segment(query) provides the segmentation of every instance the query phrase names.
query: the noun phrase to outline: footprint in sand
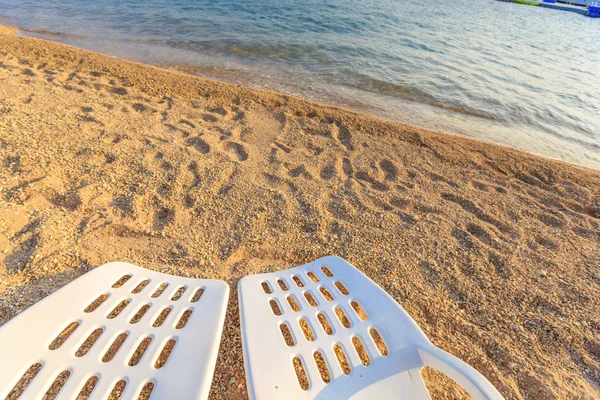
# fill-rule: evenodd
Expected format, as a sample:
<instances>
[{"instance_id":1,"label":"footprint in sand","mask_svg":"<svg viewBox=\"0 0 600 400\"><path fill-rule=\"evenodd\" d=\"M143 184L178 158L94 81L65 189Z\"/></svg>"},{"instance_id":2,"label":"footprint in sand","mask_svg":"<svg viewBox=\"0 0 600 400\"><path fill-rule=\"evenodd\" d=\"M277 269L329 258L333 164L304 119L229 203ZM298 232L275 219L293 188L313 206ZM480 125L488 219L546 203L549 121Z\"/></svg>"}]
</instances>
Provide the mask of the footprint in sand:
<instances>
[{"instance_id":1,"label":"footprint in sand","mask_svg":"<svg viewBox=\"0 0 600 400\"><path fill-rule=\"evenodd\" d=\"M226 150L231 153L236 157L239 162L244 161L248 159L248 154L243 145L239 143L230 141L228 141L225 145L225 150Z\"/></svg>"},{"instance_id":2,"label":"footprint in sand","mask_svg":"<svg viewBox=\"0 0 600 400\"><path fill-rule=\"evenodd\" d=\"M201 177L199 172L197 162L193 161L189 164L187 169L191 177L192 178L187 180L191 182L187 186L188 190L193 188L199 186L199 185L201 181Z\"/></svg>"},{"instance_id":3,"label":"footprint in sand","mask_svg":"<svg viewBox=\"0 0 600 400\"><path fill-rule=\"evenodd\" d=\"M179 123L182 124L187 125L187 126L192 128L196 128L196 125L189 121L184 119L180 119Z\"/></svg>"},{"instance_id":4,"label":"footprint in sand","mask_svg":"<svg viewBox=\"0 0 600 400\"><path fill-rule=\"evenodd\" d=\"M74 91L78 93L83 93L83 89L74 87L74 86L70 84L66 84L62 86L65 90Z\"/></svg>"},{"instance_id":5,"label":"footprint in sand","mask_svg":"<svg viewBox=\"0 0 600 400\"><path fill-rule=\"evenodd\" d=\"M342 161L342 169L343 173L348 177L346 178L350 178L352 177L354 173L352 164L350 159L346 157L344 157Z\"/></svg>"},{"instance_id":6,"label":"footprint in sand","mask_svg":"<svg viewBox=\"0 0 600 400\"><path fill-rule=\"evenodd\" d=\"M198 136L194 136L196 137L191 137L187 139L186 140L186 145L191 146L196 149L199 153L205 154L209 153L211 149L209 144L203 140Z\"/></svg>"},{"instance_id":7,"label":"footprint in sand","mask_svg":"<svg viewBox=\"0 0 600 400\"><path fill-rule=\"evenodd\" d=\"M384 182L394 180L396 179L397 171L396 167L388 160L384 160L379 163L380 170L377 175L383 174L384 179L381 181L371 175L371 173L365 170L359 170L354 173L353 177L361 181L369 183L371 188L378 191L386 191L390 190L389 186ZM344 165L344 173L346 168L351 169ZM347 159L345 157L344 161L345 163Z\"/></svg>"},{"instance_id":8,"label":"footprint in sand","mask_svg":"<svg viewBox=\"0 0 600 400\"><path fill-rule=\"evenodd\" d=\"M457 195L450 193L442 193L441 196L444 200L457 204L465 211L473 215L481 221L494 226L502 233L510 235L513 239L520 238L520 233L510 225L487 214L478 206L472 201Z\"/></svg>"},{"instance_id":9,"label":"footprint in sand","mask_svg":"<svg viewBox=\"0 0 600 400\"><path fill-rule=\"evenodd\" d=\"M559 245L557 242L551 239L544 236L538 235L536 235L535 239L536 243L542 246L551 251L555 251L558 249Z\"/></svg>"},{"instance_id":10,"label":"footprint in sand","mask_svg":"<svg viewBox=\"0 0 600 400\"><path fill-rule=\"evenodd\" d=\"M510 278L512 274L511 269L508 264L508 260L493 250L488 253L488 259L489 263L493 266L497 275L505 279Z\"/></svg>"},{"instance_id":11,"label":"footprint in sand","mask_svg":"<svg viewBox=\"0 0 600 400\"><path fill-rule=\"evenodd\" d=\"M31 69L27 68L22 71L23 76L24 75L31 76L36 76L36 75Z\"/></svg>"},{"instance_id":12,"label":"footprint in sand","mask_svg":"<svg viewBox=\"0 0 600 400\"><path fill-rule=\"evenodd\" d=\"M324 180L328 180L332 179L335 175L336 174L336 170L335 165L331 164L328 164L322 169L320 173L320 177Z\"/></svg>"},{"instance_id":13,"label":"footprint in sand","mask_svg":"<svg viewBox=\"0 0 600 400\"><path fill-rule=\"evenodd\" d=\"M561 213L557 216L547 213L540 213L537 217L538 220L547 226L551 227L552 228L560 228L564 227L567 223L564 217Z\"/></svg>"},{"instance_id":14,"label":"footprint in sand","mask_svg":"<svg viewBox=\"0 0 600 400\"><path fill-rule=\"evenodd\" d=\"M3 160L3 167L7 168L13 173L18 172L21 166L21 160L20 156L16 155L18 156L9 156Z\"/></svg>"},{"instance_id":15,"label":"footprint in sand","mask_svg":"<svg viewBox=\"0 0 600 400\"><path fill-rule=\"evenodd\" d=\"M469 186L470 186L478 190L487 192L488 190L488 186L482 182L480 182L476 180L473 180L469 182Z\"/></svg>"},{"instance_id":16,"label":"footprint in sand","mask_svg":"<svg viewBox=\"0 0 600 400\"><path fill-rule=\"evenodd\" d=\"M234 112L231 120L238 121L244 118L245 116L245 112L238 109L234 109Z\"/></svg>"},{"instance_id":17,"label":"footprint in sand","mask_svg":"<svg viewBox=\"0 0 600 400\"><path fill-rule=\"evenodd\" d=\"M217 122L218 120L218 118L214 115L210 114L206 114L203 116L203 120L206 122Z\"/></svg>"},{"instance_id":18,"label":"footprint in sand","mask_svg":"<svg viewBox=\"0 0 600 400\"><path fill-rule=\"evenodd\" d=\"M396 180L398 174L398 170L397 168L391 161L384 159L379 162L379 166L382 171L384 175L384 180L387 181L392 181Z\"/></svg>"},{"instance_id":19,"label":"footprint in sand","mask_svg":"<svg viewBox=\"0 0 600 400\"><path fill-rule=\"evenodd\" d=\"M114 87L109 90L110 94L111 93L123 96L128 94L128 90L123 87Z\"/></svg>"},{"instance_id":20,"label":"footprint in sand","mask_svg":"<svg viewBox=\"0 0 600 400\"><path fill-rule=\"evenodd\" d=\"M441 175L432 172L428 172L428 178L433 182L442 182L454 188L458 188L460 186L459 185L451 180L448 179Z\"/></svg>"},{"instance_id":21,"label":"footprint in sand","mask_svg":"<svg viewBox=\"0 0 600 400\"><path fill-rule=\"evenodd\" d=\"M369 183L371 188L378 191L387 191L389 190L389 186L384 183L378 181L369 175L369 173L365 171L359 171L354 174L355 178L361 181L363 181Z\"/></svg>"},{"instance_id":22,"label":"footprint in sand","mask_svg":"<svg viewBox=\"0 0 600 400\"><path fill-rule=\"evenodd\" d=\"M301 165L299 166L288 170L288 175L294 178L296 178L300 176L302 176L307 179L312 179L312 177L305 167L305 165Z\"/></svg>"},{"instance_id":23,"label":"footprint in sand","mask_svg":"<svg viewBox=\"0 0 600 400\"><path fill-rule=\"evenodd\" d=\"M336 130L335 128L334 131L334 135L343 146L349 151L355 150L352 144L352 135L349 129L343 125L339 125Z\"/></svg>"},{"instance_id":24,"label":"footprint in sand","mask_svg":"<svg viewBox=\"0 0 600 400\"><path fill-rule=\"evenodd\" d=\"M132 106L133 109L138 112L143 112L147 110L147 108L144 104L140 103L134 103Z\"/></svg>"},{"instance_id":25,"label":"footprint in sand","mask_svg":"<svg viewBox=\"0 0 600 400\"><path fill-rule=\"evenodd\" d=\"M154 224L154 228L157 230L162 231L166 225L170 223L175 217L175 210L166 207L162 207L155 212L153 220Z\"/></svg>"},{"instance_id":26,"label":"footprint in sand","mask_svg":"<svg viewBox=\"0 0 600 400\"><path fill-rule=\"evenodd\" d=\"M287 146L276 141L272 143L273 144L286 153L290 153L292 150L291 148Z\"/></svg>"}]
</instances>

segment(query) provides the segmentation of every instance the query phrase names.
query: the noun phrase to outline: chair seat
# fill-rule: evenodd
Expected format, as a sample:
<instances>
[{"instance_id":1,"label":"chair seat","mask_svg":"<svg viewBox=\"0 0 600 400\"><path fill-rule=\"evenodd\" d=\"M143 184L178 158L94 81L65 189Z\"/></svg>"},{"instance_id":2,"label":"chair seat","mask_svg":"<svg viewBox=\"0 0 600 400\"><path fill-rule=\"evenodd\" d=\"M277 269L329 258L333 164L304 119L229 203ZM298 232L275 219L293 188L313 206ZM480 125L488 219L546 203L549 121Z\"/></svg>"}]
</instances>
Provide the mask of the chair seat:
<instances>
[{"instance_id":1,"label":"chair seat","mask_svg":"<svg viewBox=\"0 0 600 400\"><path fill-rule=\"evenodd\" d=\"M244 277L239 284L240 313L244 358L249 395L253 399L366 399L383 398L430 399L420 373L424 365L431 365L459 383L476 399L502 399L501 395L484 377L468 365L433 345L418 326L394 299L358 270L339 257L325 257L305 265L278 272Z\"/></svg>"},{"instance_id":2,"label":"chair seat","mask_svg":"<svg viewBox=\"0 0 600 400\"><path fill-rule=\"evenodd\" d=\"M121 262L116 262L103 265L82 276L23 312L0 329L0 353L5 362L0 364L0 398L40 399L47 392L58 393L57 399L73 399L82 393L92 399L106 399L112 392L115 399L148 398L207 399L216 361L228 298L229 288L225 282L171 276Z\"/></svg>"}]
</instances>

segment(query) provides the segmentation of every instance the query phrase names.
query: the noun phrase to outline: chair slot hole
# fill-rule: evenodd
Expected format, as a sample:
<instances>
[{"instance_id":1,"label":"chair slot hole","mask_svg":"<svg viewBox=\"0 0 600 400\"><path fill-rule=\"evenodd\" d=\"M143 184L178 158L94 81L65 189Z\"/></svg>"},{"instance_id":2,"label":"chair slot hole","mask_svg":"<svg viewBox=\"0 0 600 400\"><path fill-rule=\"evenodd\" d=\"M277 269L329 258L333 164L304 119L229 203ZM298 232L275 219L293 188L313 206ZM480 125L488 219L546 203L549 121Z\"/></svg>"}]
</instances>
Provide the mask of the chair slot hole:
<instances>
[{"instance_id":1,"label":"chair slot hole","mask_svg":"<svg viewBox=\"0 0 600 400\"><path fill-rule=\"evenodd\" d=\"M349 328L351 327L351 323L342 308L338 306L338 307L335 308L336 317L337 316L340 322L344 328Z\"/></svg>"},{"instance_id":2,"label":"chair slot hole","mask_svg":"<svg viewBox=\"0 0 600 400\"><path fill-rule=\"evenodd\" d=\"M156 319L153 324L153 327L160 327L164 322L172 310L172 308L171 307L167 307L163 309Z\"/></svg>"},{"instance_id":3,"label":"chair slot hole","mask_svg":"<svg viewBox=\"0 0 600 400\"><path fill-rule=\"evenodd\" d=\"M170 340L166 342L162 349L160 354L155 363L154 368L158 369L163 367L166 363L168 360L170 355L175 347L176 341L175 339L170 339Z\"/></svg>"},{"instance_id":4,"label":"chair slot hole","mask_svg":"<svg viewBox=\"0 0 600 400\"><path fill-rule=\"evenodd\" d=\"M191 316L193 312L191 309L188 309L182 314L179 320L176 325L176 329L181 329L185 327Z\"/></svg>"},{"instance_id":5,"label":"chair slot hole","mask_svg":"<svg viewBox=\"0 0 600 400\"><path fill-rule=\"evenodd\" d=\"M303 364L301 359L298 357L294 357L293 360L293 365L296 372L296 375L301 388L306 391L309 387L309 381Z\"/></svg>"},{"instance_id":6,"label":"chair slot hole","mask_svg":"<svg viewBox=\"0 0 600 400\"><path fill-rule=\"evenodd\" d=\"M332 302L334 299L334 298L329 291L325 286L321 286L320 288L319 286L319 290L323 296L328 302Z\"/></svg>"},{"instance_id":7,"label":"chair slot hole","mask_svg":"<svg viewBox=\"0 0 600 400\"><path fill-rule=\"evenodd\" d=\"M187 289L187 287L185 286L180 286L174 294L171 299L172 301L176 301L179 300Z\"/></svg>"},{"instance_id":8,"label":"chair slot hole","mask_svg":"<svg viewBox=\"0 0 600 400\"><path fill-rule=\"evenodd\" d=\"M88 399L91 395L99 380L100 379L96 376L91 376L85 383L79 393L76 399L79 400Z\"/></svg>"},{"instance_id":9,"label":"chair slot hole","mask_svg":"<svg viewBox=\"0 0 600 400\"><path fill-rule=\"evenodd\" d=\"M124 275L111 286L113 288L119 288L131 278L131 275L127 274L128 275Z\"/></svg>"},{"instance_id":10,"label":"chair slot hole","mask_svg":"<svg viewBox=\"0 0 600 400\"><path fill-rule=\"evenodd\" d=\"M371 337L372 337L373 341L378 349L379 353L383 356L387 356L389 353L389 351L383 339L379 333L375 328L371 328L369 331Z\"/></svg>"},{"instance_id":11,"label":"chair slot hole","mask_svg":"<svg viewBox=\"0 0 600 400\"><path fill-rule=\"evenodd\" d=\"M353 300L352 302L351 300L351 305L357 315L361 320L366 321L368 318L368 316L366 312L359 303L355 300Z\"/></svg>"},{"instance_id":12,"label":"chair slot hole","mask_svg":"<svg viewBox=\"0 0 600 400\"><path fill-rule=\"evenodd\" d=\"M344 295L349 295L350 293L343 283L339 281L337 281L334 283L339 292Z\"/></svg>"},{"instance_id":13,"label":"chair slot hole","mask_svg":"<svg viewBox=\"0 0 600 400\"><path fill-rule=\"evenodd\" d=\"M295 342L292 334L288 324L284 322L280 324L280 330L284 340L287 346L291 347L295 345Z\"/></svg>"},{"instance_id":14,"label":"chair slot hole","mask_svg":"<svg viewBox=\"0 0 600 400\"><path fill-rule=\"evenodd\" d=\"M71 374L70 370L65 370L60 373L55 379L45 394L42 398L42 400L52 400L56 398L59 394L63 387L65 385Z\"/></svg>"},{"instance_id":15,"label":"chair slot hole","mask_svg":"<svg viewBox=\"0 0 600 400\"><path fill-rule=\"evenodd\" d=\"M270 306L274 315L278 316L282 315L282 313L281 309L277 300L273 299L269 301Z\"/></svg>"},{"instance_id":16,"label":"chair slot hole","mask_svg":"<svg viewBox=\"0 0 600 400\"><path fill-rule=\"evenodd\" d=\"M124 300L122 301L107 315L108 320L109 319L113 319L117 317L125 308L130 302L129 298Z\"/></svg>"},{"instance_id":17,"label":"chair slot hole","mask_svg":"<svg viewBox=\"0 0 600 400\"><path fill-rule=\"evenodd\" d=\"M295 297L296 296L290 295L286 297L289 304L291 308L294 312L299 312L301 309Z\"/></svg>"},{"instance_id":18,"label":"chair slot hole","mask_svg":"<svg viewBox=\"0 0 600 400\"><path fill-rule=\"evenodd\" d=\"M286 282L282 279L278 279L277 282L280 288L284 291L288 291L289 289L289 288Z\"/></svg>"},{"instance_id":19,"label":"chair slot hole","mask_svg":"<svg viewBox=\"0 0 600 400\"><path fill-rule=\"evenodd\" d=\"M119 400L121 397L127 385L127 383L125 380L121 380L116 383L108 397L107 400Z\"/></svg>"},{"instance_id":20,"label":"chair slot hole","mask_svg":"<svg viewBox=\"0 0 600 400\"><path fill-rule=\"evenodd\" d=\"M102 328L98 328L91 332L91 333L85 340L78 349L75 354L76 357L81 357L88 353L88 352L93 346L105 330Z\"/></svg>"},{"instance_id":21,"label":"chair slot hole","mask_svg":"<svg viewBox=\"0 0 600 400\"><path fill-rule=\"evenodd\" d=\"M133 354L128 363L129 366L134 366L138 364L144 355L146 351L150 345L152 341L152 337L145 337L140 343Z\"/></svg>"},{"instance_id":22,"label":"chair slot hole","mask_svg":"<svg viewBox=\"0 0 600 400\"><path fill-rule=\"evenodd\" d=\"M354 336L352 339L352 342L356 351L356 352L364 366L369 366L370 364L370 359L367 351L362 342L358 336Z\"/></svg>"},{"instance_id":23,"label":"chair slot hole","mask_svg":"<svg viewBox=\"0 0 600 400\"><path fill-rule=\"evenodd\" d=\"M323 355L319 350L314 353L314 357L315 363L323 381L323 382L328 383L331 381L331 376L327 364Z\"/></svg>"},{"instance_id":24,"label":"chair slot hole","mask_svg":"<svg viewBox=\"0 0 600 400\"><path fill-rule=\"evenodd\" d=\"M304 296L308 303L311 307L317 307L318 304L316 300L312 294L308 291L306 291L305 293L304 291Z\"/></svg>"},{"instance_id":25,"label":"chair slot hole","mask_svg":"<svg viewBox=\"0 0 600 400\"><path fill-rule=\"evenodd\" d=\"M159 286L154 292L151 296L153 298L157 298L166 290L169 285L167 282L164 282L159 285Z\"/></svg>"},{"instance_id":26,"label":"chair slot hole","mask_svg":"<svg viewBox=\"0 0 600 400\"><path fill-rule=\"evenodd\" d=\"M90 313L96 310L109 296L108 294L102 294L91 303L84 309L84 312L89 313Z\"/></svg>"},{"instance_id":27,"label":"chair slot hole","mask_svg":"<svg viewBox=\"0 0 600 400\"><path fill-rule=\"evenodd\" d=\"M333 348L334 348L334 352L336 356L338 363L342 370L345 375L349 375L351 372L351 368L346 356L345 352L341 345L337 344L335 344Z\"/></svg>"},{"instance_id":28,"label":"chair slot hole","mask_svg":"<svg viewBox=\"0 0 600 400\"><path fill-rule=\"evenodd\" d=\"M318 278L313 272L309 271L306 273L309 278L312 282L317 283L319 282L319 280Z\"/></svg>"},{"instance_id":29,"label":"chair slot hole","mask_svg":"<svg viewBox=\"0 0 600 400\"><path fill-rule=\"evenodd\" d=\"M299 320L299 325L306 339L311 342L315 340L314 333L310 325L306 319L304 318L303 318Z\"/></svg>"},{"instance_id":30,"label":"chair slot hole","mask_svg":"<svg viewBox=\"0 0 600 400\"><path fill-rule=\"evenodd\" d=\"M131 324L135 324L138 323L150 308L150 305L146 304L142 306L132 318L130 321Z\"/></svg>"},{"instance_id":31,"label":"chair slot hole","mask_svg":"<svg viewBox=\"0 0 600 400\"><path fill-rule=\"evenodd\" d=\"M144 280L138 284L132 291L133 294L137 294L141 292L150 282L149 280Z\"/></svg>"},{"instance_id":32,"label":"chair slot hole","mask_svg":"<svg viewBox=\"0 0 600 400\"><path fill-rule=\"evenodd\" d=\"M293 276L293 280L298 287L303 288L305 286L304 283L299 276L295 275Z\"/></svg>"},{"instance_id":33,"label":"chair slot hole","mask_svg":"<svg viewBox=\"0 0 600 400\"><path fill-rule=\"evenodd\" d=\"M120 333L115 339L101 360L105 363L111 361L118 352L125 341L127 339L128 335L127 333Z\"/></svg>"},{"instance_id":34,"label":"chair slot hole","mask_svg":"<svg viewBox=\"0 0 600 400\"><path fill-rule=\"evenodd\" d=\"M270 286L267 282L262 282L261 284L263 291L267 294L272 294L272 290Z\"/></svg>"},{"instance_id":35,"label":"chair slot hole","mask_svg":"<svg viewBox=\"0 0 600 400\"><path fill-rule=\"evenodd\" d=\"M322 266L321 269L326 276L331 278L332 277L335 275L329 270L330 269L326 266Z\"/></svg>"},{"instance_id":36,"label":"chair slot hole","mask_svg":"<svg viewBox=\"0 0 600 400\"><path fill-rule=\"evenodd\" d=\"M325 314L321 313L320 312L317 316L317 317L322 327L324 332L328 335L332 335L333 331L333 330L329 321Z\"/></svg>"},{"instance_id":37,"label":"chair slot hole","mask_svg":"<svg viewBox=\"0 0 600 400\"><path fill-rule=\"evenodd\" d=\"M138 396L137 400L149 400L151 396L155 386L153 382L147 382L143 387Z\"/></svg>"},{"instance_id":38,"label":"chair slot hole","mask_svg":"<svg viewBox=\"0 0 600 400\"><path fill-rule=\"evenodd\" d=\"M193 303L198 302L202 296L205 290L204 288L198 288L195 292L193 296L190 301Z\"/></svg>"},{"instance_id":39,"label":"chair slot hole","mask_svg":"<svg viewBox=\"0 0 600 400\"><path fill-rule=\"evenodd\" d=\"M29 385L38 374L42 368L42 363L37 363L30 366L25 372L16 384L8 395L6 399L18 399L22 395Z\"/></svg>"},{"instance_id":40,"label":"chair slot hole","mask_svg":"<svg viewBox=\"0 0 600 400\"><path fill-rule=\"evenodd\" d=\"M71 322L68 326L64 328L62 332L57 336L49 346L48 348L51 350L55 350L59 348L75 331L79 326L79 322Z\"/></svg>"}]
</instances>

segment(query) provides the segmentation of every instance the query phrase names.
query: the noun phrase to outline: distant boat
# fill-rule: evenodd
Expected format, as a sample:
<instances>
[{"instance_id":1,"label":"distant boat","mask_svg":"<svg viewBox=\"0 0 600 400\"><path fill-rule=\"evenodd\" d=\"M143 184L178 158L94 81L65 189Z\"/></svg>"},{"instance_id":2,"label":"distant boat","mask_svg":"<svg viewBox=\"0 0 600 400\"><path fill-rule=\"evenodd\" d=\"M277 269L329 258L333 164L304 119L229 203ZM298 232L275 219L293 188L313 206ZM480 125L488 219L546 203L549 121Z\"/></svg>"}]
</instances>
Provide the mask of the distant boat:
<instances>
[{"instance_id":1,"label":"distant boat","mask_svg":"<svg viewBox=\"0 0 600 400\"><path fill-rule=\"evenodd\" d=\"M599 0L556 0L560 3L581 6L586 7L591 4L597 4Z\"/></svg>"},{"instance_id":2,"label":"distant boat","mask_svg":"<svg viewBox=\"0 0 600 400\"><path fill-rule=\"evenodd\" d=\"M575 12L593 18L600 18L600 5L599 0L525 0L498 0L505 2L513 2L515 3L536 6L558 10Z\"/></svg>"}]
</instances>

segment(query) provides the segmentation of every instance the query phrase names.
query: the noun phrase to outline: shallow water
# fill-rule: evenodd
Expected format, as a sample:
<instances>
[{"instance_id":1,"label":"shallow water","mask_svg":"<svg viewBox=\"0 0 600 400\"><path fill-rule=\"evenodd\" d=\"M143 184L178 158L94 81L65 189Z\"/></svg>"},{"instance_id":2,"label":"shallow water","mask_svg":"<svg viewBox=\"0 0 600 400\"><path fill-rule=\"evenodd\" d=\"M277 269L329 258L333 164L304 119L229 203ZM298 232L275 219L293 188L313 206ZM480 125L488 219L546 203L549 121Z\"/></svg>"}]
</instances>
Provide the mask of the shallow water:
<instances>
[{"instance_id":1,"label":"shallow water","mask_svg":"<svg viewBox=\"0 0 600 400\"><path fill-rule=\"evenodd\" d=\"M78 0L0 0L0 23L17 24L25 35L45 38L125 58L178 69L212 78L275 90L378 115L434 130L465 135L594 168L600 168L600 20L570 13L490 0L475 2L471 0L408 1L404 0L307 0L299 3L286 0L148 0L144 2L125 0L86 2Z\"/></svg>"}]
</instances>

